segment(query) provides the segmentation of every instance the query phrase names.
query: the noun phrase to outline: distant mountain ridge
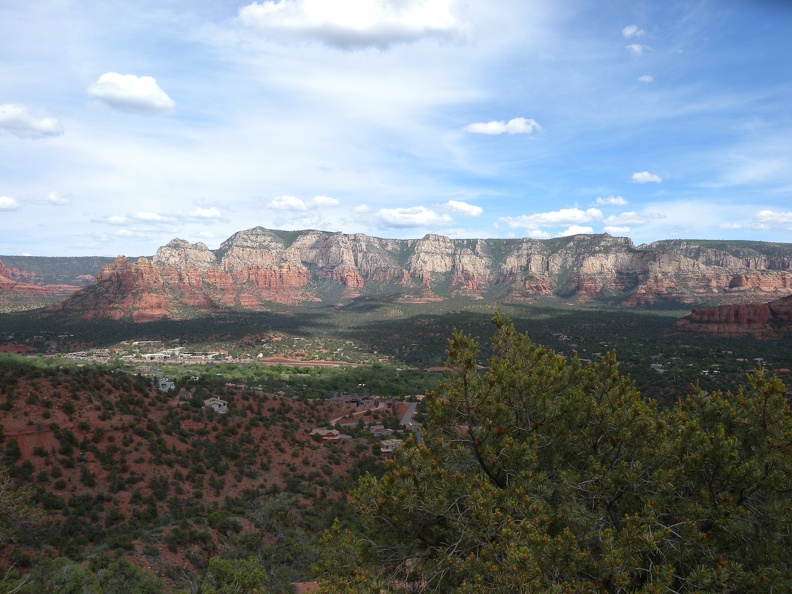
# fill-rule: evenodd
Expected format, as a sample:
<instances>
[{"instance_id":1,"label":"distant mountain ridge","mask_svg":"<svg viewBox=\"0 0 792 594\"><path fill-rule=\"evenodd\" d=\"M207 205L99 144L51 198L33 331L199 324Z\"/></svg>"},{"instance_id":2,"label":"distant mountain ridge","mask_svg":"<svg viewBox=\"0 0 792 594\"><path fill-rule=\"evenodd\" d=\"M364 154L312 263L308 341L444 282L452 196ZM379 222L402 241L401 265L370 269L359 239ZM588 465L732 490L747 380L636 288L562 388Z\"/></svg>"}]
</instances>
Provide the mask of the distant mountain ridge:
<instances>
[{"instance_id":1,"label":"distant mountain ridge","mask_svg":"<svg viewBox=\"0 0 792 594\"><path fill-rule=\"evenodd\" d=\"M0 255L0 275L19 281L37 285L69 285L81 287L93 282L104 266L114 261L115 258L99 256L69 257L11 256Z\"/></svg>"},{"instance_id":2,"label":"distant mountain ridge","mask_svg":"<svg viewBox=\"0 0 792 594\"><path fill-rule=\"evenodd\" d=\"M80 290L55 306L54 312L90 318L147 320L190 317L202 311L232 309L266 309L276 306L314 303L341 304L362 296L416 303L451 299L494 300L505 303L527 302L540 297L586 302L598 301L629 306L660 304L687 305L764 302L792 295L792 244L728 241L666 240L636 247L630 239L606 235L582 235L546 240L526 239L453 239L432 233L420 239L399 240L321 231L278 231L258 227L233 234L217 250L176 238L158 249L154 257L133 261L122 256L103 268L95 283Z\"/></svg>"},{"instance_id":3,"label":"distant mountain ridge","mask_svg":"<svg viewBox=\"0 0 792 594\"><path fill-rule=\"evenodd\" d=\"M22 256L0 256L0 311L24 310L47 305L77 291L81 288L93 283L96 277L104 266L114 260L112 258L92 257L44 257Z\"/></svg>"}]
</instances>

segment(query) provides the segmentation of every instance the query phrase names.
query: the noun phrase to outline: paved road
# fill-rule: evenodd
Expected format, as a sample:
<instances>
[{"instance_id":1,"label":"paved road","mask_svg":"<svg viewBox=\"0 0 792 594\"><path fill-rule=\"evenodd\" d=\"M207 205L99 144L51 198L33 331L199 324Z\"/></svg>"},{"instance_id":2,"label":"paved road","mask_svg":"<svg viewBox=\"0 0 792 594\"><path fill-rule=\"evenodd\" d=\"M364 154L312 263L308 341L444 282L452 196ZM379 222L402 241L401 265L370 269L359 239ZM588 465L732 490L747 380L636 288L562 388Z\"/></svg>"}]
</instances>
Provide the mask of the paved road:
<instances>
[{"instance_id":1,"label":"paved road","mask_svg":"<svg viewBox=\"0 0 792 594\"><path fill-rule=\"evenodd\" d=\"M383 403L381 403L375 407L363 409L352 413L347 413L334 419L330 420L329 424L334 425L350 415L355 416L360 416L372 411L381 410L388 407Z\"/></svg>"},{"instance_id":2,"label":"paved road","mask_svg":"<svg viewBox=\"0 0 792 594\"><path fill-rule=\"evenodd\" d=\"M417 444L424 443L418 427L413 424L412 418L416 411L417 403L411 402L413 403L407 403L407 408L399 423L408 428L413 432L414 438Z\"/></svg>"},{"instance_id":3,"label":"paved road","mask_svg":"<svg viewBox=\"0 0 792 594\"><path fill-rule=\"evenodd\" d=\"M406 403L407 408L405 412L402 416L400 420L400 424L406 426L412 426L412 418L416 411L417 403L411 402L413 403Z\"/></svg>"},{"instance_id":4,"label":"paved road","mask_svg":"<svg viewBox=\"0 0 792 594\"><path fill-rule=\"evenodd\" d=\"M414 438L417 444L424 443L418 427L412 423L412 419L416 411L417 403L411 402L413 403L406 403L407 408L400 420L400 424L411 430L413 432ZM379 410L387 408L385 404L381 403L377 407L365 409L352 413L353 418L355 416L363 415L373 410ZM330 420L330 425L333 426L340 421L346 418L350 414L348 413L344 415Z\"/></svg>"}]
</instances>

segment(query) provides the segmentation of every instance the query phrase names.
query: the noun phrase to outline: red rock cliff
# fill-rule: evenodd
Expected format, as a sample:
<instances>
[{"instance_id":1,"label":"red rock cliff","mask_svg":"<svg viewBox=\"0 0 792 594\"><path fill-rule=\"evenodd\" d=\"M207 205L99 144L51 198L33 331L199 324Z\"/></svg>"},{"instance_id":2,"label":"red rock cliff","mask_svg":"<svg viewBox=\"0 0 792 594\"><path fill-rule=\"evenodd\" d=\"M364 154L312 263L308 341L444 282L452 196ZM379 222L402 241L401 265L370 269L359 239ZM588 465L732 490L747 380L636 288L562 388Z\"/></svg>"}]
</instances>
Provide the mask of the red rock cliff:
<instances>
[{"instance_id":1,"label":"red rock cliff","mask_svg":"<svg viewBox=\"0 0 792 594\"><path fill-rule=\"evenodd\" d=\"M321 301L332 303L361 296L395 296L414 302L455 298L488 299L509 303L551 298L585 301L600 300L632 307L662 302L691 304L765 301L786 296L792 291L792 245L727 242L666 242L636 247L629 239L600 235L583 235L549 240L519 239L453 239L433 234L417 240L395 240L317 231L274 231L258 227L235 234L213 251L204 244L175 239L159 249L152 259L141 258L136 263L121 257L104 269L95 283L63 303L60 309L89 317L117 319L123 317L141 320L183 316L218 308L265 308Z\"/></svg>"},{"instance_id":2,"label":"red rock cliff","mask_svg":"<svg viewBox=\"0 0 792 594\"><path fill-rule=\"evenodd\" d=\"M676 331L686 333L696 333L732 337L752 336L756 338L771 338L792 332L792 295L782 299L767 303L717 306L708 308L697 308L676 323L675 327Z\"/></svg>"}]
</instances>

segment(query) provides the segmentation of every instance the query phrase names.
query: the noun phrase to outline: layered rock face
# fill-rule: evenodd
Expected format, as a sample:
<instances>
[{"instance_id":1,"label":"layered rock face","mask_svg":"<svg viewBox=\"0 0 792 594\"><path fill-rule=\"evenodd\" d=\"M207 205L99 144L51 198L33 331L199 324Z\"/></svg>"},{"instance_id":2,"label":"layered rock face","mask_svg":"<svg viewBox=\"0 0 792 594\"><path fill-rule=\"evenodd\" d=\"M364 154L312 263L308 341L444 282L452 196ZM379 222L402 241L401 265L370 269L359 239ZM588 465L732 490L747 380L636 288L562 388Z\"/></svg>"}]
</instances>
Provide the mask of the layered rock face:
<instances>
[{"instance_id":1,"label":"layered rock face","mask_svg":"<svg viewBox=\"0 0 792 594\"><path fill-rule=\"evenodd\" d=\"M213 252L204 244L175 239L159 249L152 259L142 258L134 262L122 257L104 268L96 283L59 304L59 310L89 317L117 319L127 317L141 321L166 317L179 318L201 311L232 308L257 309L314 302L339 303L365 295L415 302L454 298L491 299L509 303L543 298L559 298L583 301L598 300L630 306L667 302L685 304L708 303L730 303L776 299L792 293L792 245L739 242L664 242L636 247L629 239L600 235L585 235L541 241L532 239L454 239L432 234L418 240L395 240L317 231L273 231L259 227L236 233Z\"/></svg>"},{"instance_id":2,"label":"layered rock face","mask_svg":"<svg viewBox=\"0 0 792 594\"><path fill-rule=\"evenodd\" d=\"M34 273L14 267L9 267L0 260L0 291L3 295L14 294L22 296L44 296L51 297L73 293L81 288L85 283L79 285L69 284L49 284ZM89 282L94 281L91 276Z\"/></svg>"},{"instance_id":3,"label":"layered rock face","mask_svg":"<svg viewBox=\"0 0 792 594\"><path fill-rule=\"evenodd\" d=\"M726 305L708 308L694 308L692 312L677 322L675 328L679 333L696 333L729 337L752 336L759 339L774 338L792 332L792 296L767 303Z\"/></svg>"}]
</instances>

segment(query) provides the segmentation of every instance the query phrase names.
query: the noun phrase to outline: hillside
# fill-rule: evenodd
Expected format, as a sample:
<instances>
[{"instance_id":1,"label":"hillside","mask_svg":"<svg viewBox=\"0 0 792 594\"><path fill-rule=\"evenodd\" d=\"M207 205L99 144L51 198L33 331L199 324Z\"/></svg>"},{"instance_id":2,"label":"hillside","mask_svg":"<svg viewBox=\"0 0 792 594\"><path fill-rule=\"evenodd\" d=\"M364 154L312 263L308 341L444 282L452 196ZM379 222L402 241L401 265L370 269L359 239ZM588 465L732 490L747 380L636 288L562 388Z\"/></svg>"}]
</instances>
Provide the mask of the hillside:
<instances>
[{"instance_id":1,"label":"hillside","mask_svg":"<svg viewBox=\"0 0 792 594\"><path fill-rule=\"evenodd\" d=\"M0 356L0 434L3 464L17 484L34 488L34 503L45 511L44 523L21 534L16 547L0 548L0 566L26 565L45 553L81 560L108 551L118 552L173 585L200 574L208 558L230 547L256 554L274 554L277 547L299 544L305 551L276 561L284 581L308 578L315 533L340 513L337 508L352 479L363 470L376 470L380 456L378 441L366 433L334 445L309 432L356 409L326 401L299 401L238 386L207 377L189 382L189 391L178 387L162 393L149 378L90 366L48 366ZM217 414L201 405L210 395L228 402L228 414ZM381 423L398 410L385 408L368 415L369 422ZM259 517L267 506L283 516L278 525Z\"/></svg>"}]
</instances>

